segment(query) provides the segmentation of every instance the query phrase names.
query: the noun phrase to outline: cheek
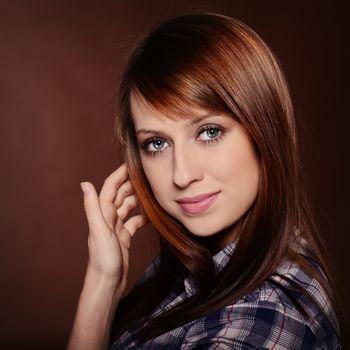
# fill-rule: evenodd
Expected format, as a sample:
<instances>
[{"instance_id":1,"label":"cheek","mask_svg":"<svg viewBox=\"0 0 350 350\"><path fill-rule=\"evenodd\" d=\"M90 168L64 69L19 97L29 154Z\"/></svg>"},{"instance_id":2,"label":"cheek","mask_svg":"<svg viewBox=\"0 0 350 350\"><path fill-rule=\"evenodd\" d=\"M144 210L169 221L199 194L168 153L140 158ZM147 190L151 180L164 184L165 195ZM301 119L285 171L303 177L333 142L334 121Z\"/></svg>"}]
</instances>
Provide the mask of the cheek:
<instances>
[{"instance_id":1,"label":"cheek","mask_svg":"<svg viewBox=\"0 0 350 350\"><path fill-rule=\"evenodd\" d=\"M239 198L242 204L246 206L253 202L258 192L259 180L259 160L256 155L255 151L250 142L246 139L242 139L240 143L236 143L233 147L226 148L231 151L223 152L220 157L217 158L216 167L211 167L213 172L215 172L216 176L224 185L228 193L232 194L235 198Z\"/></svg>"},{"instance_id":2,"label":"cheek","mask_svg":"<svg viewBox=\"0 0 350 350\"><path fill-rule=\"evenodd\" d=\"M259 184L259 167L257 162L246 164L246 168L243 168L239 178L240 180L240 185L242 189L242 193L243 201L245 201L247 206L250 206L257 196Z\"/></svg>"},{"instance_id":3,"label":"cheek","mask_svg":"<svg viewBox=\"0 0 350 350\"><path fill-rule=\"evenodd\" d=\"M153 193L158 202L162 205L163 198L168 191L166 188L167 180L167 174L164 166L160 166L157 162L148 161L149 160L141 158L141 162L147 179L149 183Z\"/></svg>"},{"instance_id":4,"label":"cheek","mask_svg":"<svg viewBox=\"0 0 350 350\"><path fill-rule=\"evenodd\" d=\"M256 197L258 192L260 171L259 168L259 162L256 158L254 154L248 153L246 157L238 159L236 163L236 167L234 173L234 178L236 179L235 186L237 189L242 202L243 206L248 207L252 204Z\"/></svg>"}]
</instances>

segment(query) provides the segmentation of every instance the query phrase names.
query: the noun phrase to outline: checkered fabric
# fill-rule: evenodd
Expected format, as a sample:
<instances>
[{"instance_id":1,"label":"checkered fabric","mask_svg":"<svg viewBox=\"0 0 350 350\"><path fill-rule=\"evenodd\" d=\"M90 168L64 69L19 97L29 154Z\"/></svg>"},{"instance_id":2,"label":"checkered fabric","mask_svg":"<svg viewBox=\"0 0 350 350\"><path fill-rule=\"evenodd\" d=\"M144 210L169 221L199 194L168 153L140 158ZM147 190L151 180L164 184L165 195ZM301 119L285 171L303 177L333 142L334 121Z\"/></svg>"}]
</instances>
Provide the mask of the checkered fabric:
<instances>
[{"instance_id":1,"label":"checkered fabric","mask_svg":"<svg viewBox=\"0 0 350 350\"><path fill-rule=\"evenodd\" d=\"M304 294L288 286L289 290L296 297L311 316L307 321L283 291L267 280L256 290L232 305L229 305L200 318L143 343L137 343L137 330L127 331L113 343L109 350L122 349L180 349L184 350L197 349L205 350L252 349L341 349L336 336L329 326L324 316L320 313L318 308L308 300ZM326 294L317 280L311 278L301 268L291 261L285 260L277 270L279 274L291 278L296 282L306 288L321 305L326 314L330 316L336 326L338 324ZM173 307L196 292L196 288L190 277L180 281L167 298L166 297L152 315L158 314L165 310ZM217 271L221 271L233 254L237 241L233 241L212 257ZM156 256L137 284L145 280L154 273L160 256ZM274 280L287 286L279 276L273 276Z\"/></svg>"}]
</instances>

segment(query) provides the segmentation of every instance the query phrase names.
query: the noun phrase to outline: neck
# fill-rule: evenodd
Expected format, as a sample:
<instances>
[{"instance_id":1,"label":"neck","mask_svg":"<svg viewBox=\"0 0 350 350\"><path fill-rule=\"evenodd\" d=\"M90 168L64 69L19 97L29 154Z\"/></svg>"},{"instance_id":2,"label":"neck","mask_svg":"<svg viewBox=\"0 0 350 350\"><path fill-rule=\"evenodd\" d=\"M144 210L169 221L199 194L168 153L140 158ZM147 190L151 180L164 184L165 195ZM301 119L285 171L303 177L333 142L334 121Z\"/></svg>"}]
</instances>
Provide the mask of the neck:
<instances>
[{"instance_id":1,"label":"neck","mask_svg":"<svg viewBox=\"0 0 350 350\"><path fill-rule=\"evenodd\" d=\"M194 237L195 241L196 241L202 245L206 246L209 251L210 251L211 255L214 255L221 250L226 246L233 240L237 239L240 227L240 222L237 222L232 225L210 236L202 237L196 236Z\"/></svg>"}]
</instances>

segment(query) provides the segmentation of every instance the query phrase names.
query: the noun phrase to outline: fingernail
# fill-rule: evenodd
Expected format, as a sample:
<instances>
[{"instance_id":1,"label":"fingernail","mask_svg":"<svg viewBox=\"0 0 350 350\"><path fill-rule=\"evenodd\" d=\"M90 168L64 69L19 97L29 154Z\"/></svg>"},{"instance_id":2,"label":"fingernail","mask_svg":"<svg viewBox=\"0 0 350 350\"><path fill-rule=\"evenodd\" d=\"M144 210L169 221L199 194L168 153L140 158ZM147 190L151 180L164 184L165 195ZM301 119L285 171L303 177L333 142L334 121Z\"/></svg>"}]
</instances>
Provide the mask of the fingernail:
<instances>
[{"instance_id":1,"label":"fingernail","mask_svg":"<svg viewBox=\"0 0 350 350\"><path fill-rule=\"evenodd\" d=\"M89 193L91 189L90 184L86 182L81 182L83 183L80 183L82 190L84 193Z\"/></svg>"}]
</instances>

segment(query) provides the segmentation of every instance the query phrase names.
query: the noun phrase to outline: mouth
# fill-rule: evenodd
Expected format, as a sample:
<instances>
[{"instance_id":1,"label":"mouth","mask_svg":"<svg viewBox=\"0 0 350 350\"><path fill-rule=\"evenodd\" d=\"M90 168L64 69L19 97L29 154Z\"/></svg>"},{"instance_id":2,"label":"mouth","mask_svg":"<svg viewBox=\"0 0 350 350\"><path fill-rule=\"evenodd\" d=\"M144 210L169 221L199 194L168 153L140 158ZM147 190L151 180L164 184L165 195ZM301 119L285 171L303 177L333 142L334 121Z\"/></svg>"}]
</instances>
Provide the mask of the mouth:
<instances>
[{"instance_id":1,"label":"mouth","mask_svg":"<svg viewBox=\"0 0 350 350\"><path fill-rule=\"evenodd\" d=\"M207 209L214 203L220 192L221 191L218 192L210 193L188 198L182 198L176 201L184 212L192 214L195 214L203 212Z\"/></svg>"}]
</instances>

